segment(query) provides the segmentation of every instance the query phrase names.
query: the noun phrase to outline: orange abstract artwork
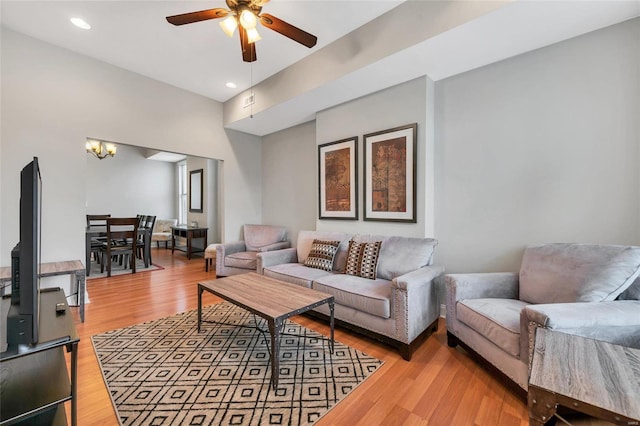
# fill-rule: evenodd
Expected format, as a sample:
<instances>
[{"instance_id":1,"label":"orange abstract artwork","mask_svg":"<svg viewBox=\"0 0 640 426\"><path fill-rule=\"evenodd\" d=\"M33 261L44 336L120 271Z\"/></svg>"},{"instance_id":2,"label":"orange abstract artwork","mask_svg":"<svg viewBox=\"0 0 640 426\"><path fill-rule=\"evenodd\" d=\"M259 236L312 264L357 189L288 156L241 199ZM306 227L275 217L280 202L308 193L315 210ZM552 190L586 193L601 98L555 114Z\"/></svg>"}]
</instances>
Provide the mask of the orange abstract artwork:
<instances>
[{"instance_id":1,"label":"orange abstract artwork","mask_svg":"<svg viewBox=\"0 0 640 426\"><path fill-rule=\"evenodd\" d=\"M326 211L342 212L351 210L351 184L350 180L351 172L350 148L345 148L338 150L327 152L325 156L325 192L326 196L325 207Z\"/></svg>"}]
</instances>

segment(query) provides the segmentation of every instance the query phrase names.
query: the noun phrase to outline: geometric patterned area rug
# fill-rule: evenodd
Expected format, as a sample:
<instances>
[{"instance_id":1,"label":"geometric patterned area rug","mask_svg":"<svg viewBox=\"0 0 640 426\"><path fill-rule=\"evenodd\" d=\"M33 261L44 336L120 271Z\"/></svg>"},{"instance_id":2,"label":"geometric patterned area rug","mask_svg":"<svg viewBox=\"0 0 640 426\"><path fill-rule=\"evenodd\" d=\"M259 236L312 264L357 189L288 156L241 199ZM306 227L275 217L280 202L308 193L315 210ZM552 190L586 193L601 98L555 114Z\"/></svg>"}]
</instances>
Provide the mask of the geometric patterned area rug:
<instances>
[{"instance_id":1,"label":"geometric patterned area rug","mask_svg":"<svg viewBox=\"0 0 640 426\"><path fill-rule=\"evenodd\" d=\"M291 321L285 323L281 338L279 383L276 392L270 386L270 340L266 322L261 318L229 303L223 302L203 308L202 332L197 332L197 310L92 336L93 345L120 422L124 425L311 425L332 408L381 366L384 362L336 341L334 353L330 353L328 341L323 335Z\"/></svg>"}]
</instances>

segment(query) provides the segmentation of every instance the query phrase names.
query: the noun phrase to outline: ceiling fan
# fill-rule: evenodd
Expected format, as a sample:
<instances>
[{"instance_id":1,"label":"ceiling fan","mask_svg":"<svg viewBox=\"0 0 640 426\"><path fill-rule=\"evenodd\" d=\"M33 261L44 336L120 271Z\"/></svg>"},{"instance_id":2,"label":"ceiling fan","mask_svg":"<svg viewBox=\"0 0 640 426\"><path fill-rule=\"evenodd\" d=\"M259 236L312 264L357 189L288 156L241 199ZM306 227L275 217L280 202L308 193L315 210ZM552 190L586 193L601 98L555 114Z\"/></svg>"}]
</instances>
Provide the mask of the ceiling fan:
<instances>
[{"instance_id":1,"label":"ceiling fan","mask_svg":"<svg viewBox=\"0 0 640 426\"><path fill-rule=\"evenodd\" d=\"M211 19L226 18L219 23L223 30L231 38L238 27L243 57L244 62L252 62L257 59L256 54L255 42L261 39L256 27L258 21L264 26L281 34L309 48L315 46L318 37L266 13L261 14L262 8L269 0L225 0L229 9L217 8L182 14L166 17L167 21L174 25L182 25Z\"/></svg>"}]
</instances>

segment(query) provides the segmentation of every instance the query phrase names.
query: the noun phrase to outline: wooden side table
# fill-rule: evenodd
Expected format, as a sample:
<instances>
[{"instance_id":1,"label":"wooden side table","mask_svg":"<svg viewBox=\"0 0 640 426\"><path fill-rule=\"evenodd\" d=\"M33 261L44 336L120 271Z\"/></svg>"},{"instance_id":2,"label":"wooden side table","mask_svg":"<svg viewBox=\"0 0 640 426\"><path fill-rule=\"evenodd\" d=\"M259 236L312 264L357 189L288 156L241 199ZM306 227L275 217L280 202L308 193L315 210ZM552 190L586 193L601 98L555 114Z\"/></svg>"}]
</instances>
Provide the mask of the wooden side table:
<instances>
[{"instance_id":1,"label":"wooden side table","mask_svg":"<svg viewBox=\"0 0 640 426\"><path fill-rule=\"evenodd\" d=\"M539 328L536 333L535 346L529 383L528 402L530 425L543 425L554 416L559 405L620 425L640 425L640 350L612 344L582 337Z\"/></svg>"},{"instance_id":2,"label":"wooden side table","mask_svg":"<svg viewBox=\"0 0 640 426\"><path fill-rule=\"evenodd\" d=\"M176 249L186 252L189 260L193 253L197 253L204 252L207 245L207 234L208 228L185 226L174 226L172 229L172 255ZM186 238L186 246L176 246L176 237ZM203 239L202 247L193 245L193 239Z\"/></svg>"},{"instance_id":3,"label":"wooden side table","mask_svg":"<svg viewBox=\"0 0 640 426\"><path fill-rule=\"evenodd\" d=\"M70 290L76 295L76 300L79 307L81 322L84 322L85 312L85 294L86 278L85 267L80 260L69 261L49 262L40 264L39 277L49 277L63 275L72 275L75 282L75 289ZM0 284L1 286L0 295L4 295L4 285L11 282L11 267L0 267Z\"/></svg>"}]
</instances>

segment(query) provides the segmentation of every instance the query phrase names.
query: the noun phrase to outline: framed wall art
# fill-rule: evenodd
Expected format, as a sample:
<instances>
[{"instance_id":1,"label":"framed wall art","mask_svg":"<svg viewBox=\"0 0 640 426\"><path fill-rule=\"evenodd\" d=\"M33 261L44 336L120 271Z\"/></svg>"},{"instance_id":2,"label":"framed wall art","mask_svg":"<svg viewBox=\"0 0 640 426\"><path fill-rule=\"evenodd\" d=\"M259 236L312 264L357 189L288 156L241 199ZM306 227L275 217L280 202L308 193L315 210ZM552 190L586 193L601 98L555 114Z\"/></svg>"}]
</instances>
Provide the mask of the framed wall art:
<instances>
[{"instance_id":1,"label":"framed wall art","mask_svg":"<svg viewBox=\"0 0 640 426\"><path fill-rule=\"evenodd\" d=\"M353 137L317 146L318 147L319 193L319 219L337 219L358 220L357 195L357 153L358 137Z\"/></svg>"},{"instance_id":2,"label":"framed wall art","mask_svg":"<svg viewBox=\"0 0 640 426\"><path fill-rule=\"evenodd\" d=\"M203 169L198 169L190 172L189 191L189 212L203 213Z\"/></svg>"},{"instance_id":3,"label":"framed wall art","mask_svg":"<svg viewBox=\"0 0 640 426\"><path fill-rule=\"evenodd\" d=\"M417 123L364 135L364 220L375 221L416 222L416 161L417 139Z\"/></svg>"}]
</instances>

